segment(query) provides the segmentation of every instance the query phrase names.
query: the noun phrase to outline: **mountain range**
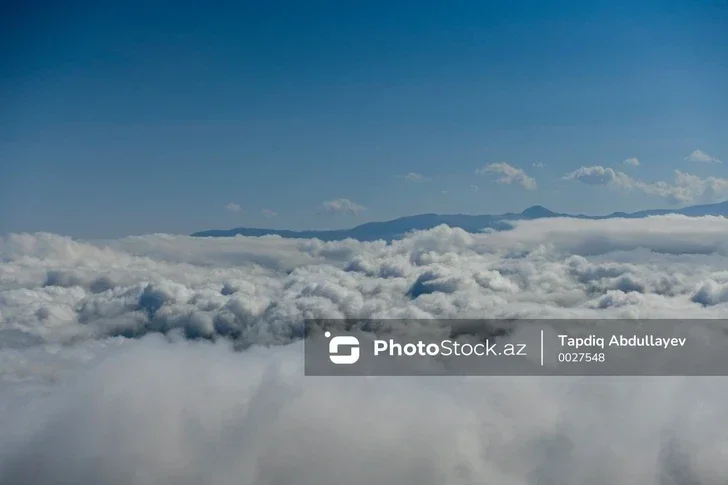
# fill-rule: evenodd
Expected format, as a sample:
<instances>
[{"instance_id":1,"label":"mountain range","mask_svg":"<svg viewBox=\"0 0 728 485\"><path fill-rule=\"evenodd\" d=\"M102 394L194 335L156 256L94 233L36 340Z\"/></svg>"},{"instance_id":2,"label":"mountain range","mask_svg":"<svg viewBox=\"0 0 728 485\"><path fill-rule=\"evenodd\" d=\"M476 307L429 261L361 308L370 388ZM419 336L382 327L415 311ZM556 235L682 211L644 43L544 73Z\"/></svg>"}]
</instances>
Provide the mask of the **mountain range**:
<instances>
[{"instance_id":1,"label":"mountain range","mask_svg":"<svg viewBox=\"0 0 728 485\"><path fill-rule=\"evenodd\" d=\"M325 241L332 241L350 238L362 241L384 240L389 241L401 238L410 231L430 229L443 224L452 227L456 227L472 233L480 232L485 229L498 230L509 230L512 226L508 221L530 220L559 217L596 220L614 218L641 218L658 215L679 214L690 216L702 216L711 215L728 217L728 201L714 204L689 206L678 209L663 209L645 210L632 213L618 212L602 216L590 216L579 214L556 213L540 205L530 207L519 213L509 213L494 215L435 214L431 213L398 218L390 221L366 223L349 229L331 230L310 230L298 231L241 227L227 230L209 230L193 233L193 237L232 237L237 235L252 236L278 235L285 238L318 239Z\"/></svg>"}]
</instances>

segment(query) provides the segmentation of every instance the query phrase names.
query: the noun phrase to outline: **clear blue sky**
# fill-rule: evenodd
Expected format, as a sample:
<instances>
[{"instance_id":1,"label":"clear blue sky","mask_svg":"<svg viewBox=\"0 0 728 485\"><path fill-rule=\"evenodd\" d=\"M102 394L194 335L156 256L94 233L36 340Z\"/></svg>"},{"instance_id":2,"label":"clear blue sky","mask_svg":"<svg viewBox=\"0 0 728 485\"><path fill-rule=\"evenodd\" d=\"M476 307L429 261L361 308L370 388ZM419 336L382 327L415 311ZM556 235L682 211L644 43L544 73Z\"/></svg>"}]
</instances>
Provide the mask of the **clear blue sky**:
<instances>
[{"instance_id":1,"label":"clear blue sky","mask_svg":"<svg viewBox=\"0 0 728 485\"><path fill-rule=\"evenodd\" d=\"M117 2L109 0L62 8L55 2L9 10L0 27L0 232L47 231L83 237L101 237L158 232L187 233L203 229L236 227L315 228L342 227L418 213L500 213L540 204L555 210L594 213L670 206L669 194L681 194L681 204L720 199L728 190L728 10L727 2L661 1L308 2L298 1L225 2ZM348 202L322 203L342 198L367 209L347 212ZM675 180L675 169L696 177ZM488 171L475 171L490 164L502 164ZM639 166L622 162L635 157Z\"/></svg>"}]
</instances>

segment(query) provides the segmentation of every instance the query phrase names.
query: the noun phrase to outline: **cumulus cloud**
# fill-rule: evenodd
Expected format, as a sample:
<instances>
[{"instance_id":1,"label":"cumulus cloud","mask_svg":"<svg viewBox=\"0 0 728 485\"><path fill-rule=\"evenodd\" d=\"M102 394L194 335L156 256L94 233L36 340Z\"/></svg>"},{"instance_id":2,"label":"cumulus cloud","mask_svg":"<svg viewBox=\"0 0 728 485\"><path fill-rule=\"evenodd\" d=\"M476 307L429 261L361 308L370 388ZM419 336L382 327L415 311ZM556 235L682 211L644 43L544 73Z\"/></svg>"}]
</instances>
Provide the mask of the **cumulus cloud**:
<instances>
[{"instance_id":1,"label":"cumulus cloud","mask_svg":"<svg viewBox=\"0 0 728 485\"><path fill-rule=\"evenodd\" d=\"M703 202L717 202L728 198L728 179L713 177L702 178L694 175L675 170L675 180L671 183L661 181L653 183L647 183L633 178L626 174L607 167L600 166L582 167L564 176L563 180L573 180L592 185L601 185L619 189L638 190L648 194L661 197L673 204L698 201Z\"/></svg>"},{"instance_id":2,"label":"cumulus cloud","mask_svg":"<svg viewBox=\"0 0 728 485\"><path fill-rule=\"evenodd\" d=\"M264 216L268 218L276 217L278 215L277 212L267 208L265 208L261 211Z\"/></svg>"},{"instance_id":3,"label":"cumulus cloud","mask_svg":"<svg viewBox=\"0 0 728 485\"><path fill-rule=\"evenodd\" d=\"M514 167L506 163L493 163L476 170L475 173L480 175L491 174L501 175L497 180L500 184L516 184L521 186L528 190L533 190L537 188L537 185L535 179L527 175L525 171Z\"/></svg>"},{"instance_id":4,"label":"cumulus cloud","mask_svg":"<svg viewBox=\"0 0 728 485\"><path fill-rule=\"evenodd\" d=\"M696 149L689 155L685 159L686 161L702 163L722 163L720 160L702 151L703 150Z\"/></svg>"},{"instance_id":5,"label":"cumulus cloud","mask_svg":"<svg viewBox=\"0 0 728 485\"><path fill-rule=\"evenodd\" d=\"M346 198L341 198L333 200L322 202L322 207L325 212L332 214L338 214L342 213L355 215L363 212L366 208Z\"/></svg>"},{"instance_id":6,"label":"cumulus cloud","mask_svg":"<svg viewBox=\"0 0 728 485\"><path fill-rule=\"evenodd\" d=\"M409 182L422 182L430 180L427 176L426 178L423 174L411 172L403 176L404 180L408 181Z\"/></svg>"},{"instance_id":7,"label":"cumulus cloud","mask_svg":"<svg viewBox=\"0 0 728 485\"><path fill-rule=\"evenodd\" d=\"M259 338L285 322L283 335L292 333L305 315L365 317L377 318L419 315L435 318L472 317L487 309L494 317L593 316L591 309L602 294L594 291L594 285L601 285L601 291L628 289L616 281L624 276L641 283L635 286L646 299L629 308L607 310L621 318L632 314L675 316L675 304L683 304L679 316L705 316L721 297L728 252L728 220L721 217L690 218L682 216L663 216L644 219L578 220L555 218L516 223L512 230L488 234L473 234L443 226L429 231L417 232L394 243L287 239L278 236L218 238L154 235L91 243L48 234L14 235L0 240L0 298L3 320L29 339L59 342L90 334L103 336L128 335L178 329L203 335L252 332ZM610 278L599 277L601 264L593 258L620 258L626 260ZM441 288L412 299L412 287ZM701 287L715 296L690 300ZM573 271L579 267L589 276L584 278ZM444 286L433 281L449 281Z\"/></svg>"},{"instance_id":8,"label":"cumulus cloud","mask_svg":"<svg viewBox=\"0 0 728 485\"><path fill-rule=\"evenodd\" d=\"M15 234L0 240L0 483L242 484L293 483L320 485L347 483L457 484L490 483L538 484L631 483L720 483L725 477L725 404L728 388L723 378L370 378L303 378L300 326L304 318L602 318L723 318L728 312L728 218L663 216L644 219L578 220L563 218L515 222L511 231L475 235L443 226L414 233L396 242L289 240L278 237L193 238L185 236L155 235L91 242L47 234Z\"/></svg>"},{"instance_id":9,"label":"cumulus cloud","mask_svg":"<svg viewBox=\"0 0 728 485\"><path fill-rule=\"evenodd\" d=\"M583 166L578 169L564 176L564 180L574 180L591 185L611 185L623 188L629 188L633 186L634 182L628 175L622 172L618 172L611 168L600 166L583 167Z\"/></svg>"},{"instance_id":10,"label":"cumulus cloud","mask_svg":"<svg viewBox=\"0 0 728 485\"><path fill-rule=\"evenodd\" d=\"M350 485L385 483L438 485L444 483L583 484L586 476L593 483L627 483L636 476L646 483L719 483L724 476L724 401L727 389L710 380L516 379L391 379L301 378L300 345L234 353L221 344L170 343L151 337L137 343L114 344L88 352L94 364L78 364L80 377L50 396L37 398L34 407L11 404L12 420L3 416L3 438L15 446L0 469L2 483L73 484L124 483L255 485L266 483L339 484L344 476ZM47 365L73 366L74 357L62 350Z\"/></svg>"},{"instance_id":11,"label":"cumulus cloud","mask_svg":"<svg viewBox=\"0 0 728 485\"><path fill-rule=\"evenodd\" d=\"M640 166L640 161L635 157L624 159L622 163L626 165L635 166Z\"/></svg>"},{"instance_id":12,"label":"cumulus cloud","mask_svg":"<svg viewBox=\"0 0 728 485\"><path fill-rule=\"evenodd\" d=\"M231 212L238 212L242 211L242 207L238 204L231 202L226 205L226 209Z\"/></svg>"}]
</instances>

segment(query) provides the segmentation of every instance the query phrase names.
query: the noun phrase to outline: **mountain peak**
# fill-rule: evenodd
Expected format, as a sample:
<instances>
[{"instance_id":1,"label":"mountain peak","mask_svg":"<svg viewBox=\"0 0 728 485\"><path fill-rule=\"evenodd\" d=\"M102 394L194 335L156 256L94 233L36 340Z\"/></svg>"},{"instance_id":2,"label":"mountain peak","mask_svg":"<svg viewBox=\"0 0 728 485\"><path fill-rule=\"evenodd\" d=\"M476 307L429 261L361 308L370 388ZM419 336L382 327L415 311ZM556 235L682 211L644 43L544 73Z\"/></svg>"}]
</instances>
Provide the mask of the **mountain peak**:
<instances>
[{"instance_id":1,"label":"mountain peak","mask_svg":"<svg viewBox=\"0 0 728 485\"><path fill-rule=\"evenodd\" d=\"M534 205L522 211L521 216L528 218L536 218L549 217L557 215L557 214L544 207L540 205Z\"/></svg>"}]
</instances>

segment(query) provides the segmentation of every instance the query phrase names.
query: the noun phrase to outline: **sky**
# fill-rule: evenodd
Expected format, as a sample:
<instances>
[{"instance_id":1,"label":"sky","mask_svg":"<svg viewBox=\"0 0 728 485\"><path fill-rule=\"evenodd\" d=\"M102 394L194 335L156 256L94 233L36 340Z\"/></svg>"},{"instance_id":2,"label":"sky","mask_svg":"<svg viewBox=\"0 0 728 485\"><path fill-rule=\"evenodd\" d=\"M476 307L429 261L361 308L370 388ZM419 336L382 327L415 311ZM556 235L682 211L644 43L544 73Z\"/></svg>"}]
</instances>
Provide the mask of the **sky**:
<instances>
[{"instance_id":1,"label":"sky","mask_svg":"<svg viewBox=\"0 0 728 485\"><path fill-rule=\"evenodd\" d=\"M207 229L243 226L300 229L336 228L420 213L504 213L539 204L560 212L597 214L728 200L728 5L724 2L671 1L515 2L309 2L281 1L224 3L107 1L13 7L0 23L0 234L41 231L86 238L156 233L184 234Z\"/></svg>"}]
</instances>

